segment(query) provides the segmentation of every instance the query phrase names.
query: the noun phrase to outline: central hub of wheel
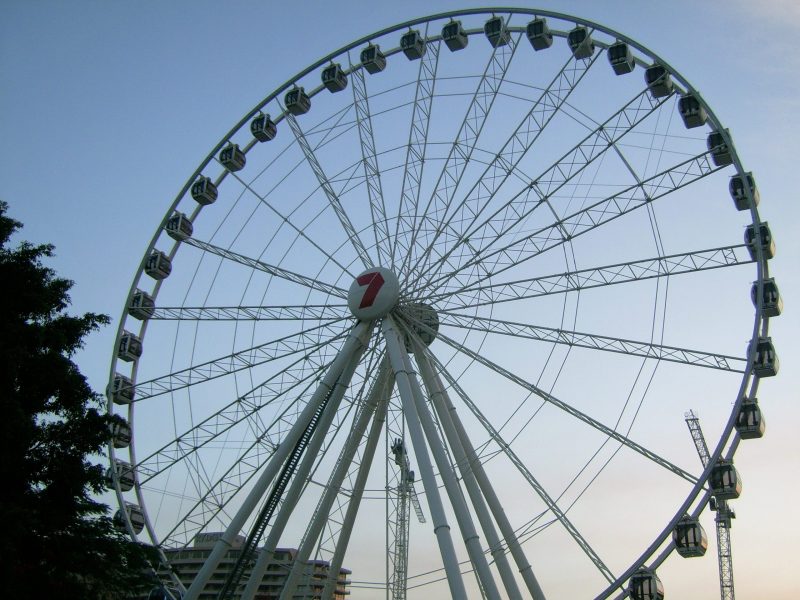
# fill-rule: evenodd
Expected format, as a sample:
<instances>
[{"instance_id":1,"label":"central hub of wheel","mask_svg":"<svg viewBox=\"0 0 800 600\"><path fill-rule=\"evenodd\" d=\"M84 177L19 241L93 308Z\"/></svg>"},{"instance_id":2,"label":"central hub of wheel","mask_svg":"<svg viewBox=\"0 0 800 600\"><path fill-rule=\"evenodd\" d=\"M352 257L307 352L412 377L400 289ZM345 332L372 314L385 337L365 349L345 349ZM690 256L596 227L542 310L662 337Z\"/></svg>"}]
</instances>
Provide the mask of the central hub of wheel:
<instances>
[{"instance_id":1,"label":"central hub of wheel","mask_svg":"<svg viewBox=\"0 0 800 600\"><path fill-rule=\"evenodd\" d=\"M358 276L351 285L348 294L348 306L352 314L359 320L370 320L382 317L389 313L396 305L399 298L399 281L396 275L389 269L382 267L374 267L365 271Z\"/></svg>"}]
</instances>

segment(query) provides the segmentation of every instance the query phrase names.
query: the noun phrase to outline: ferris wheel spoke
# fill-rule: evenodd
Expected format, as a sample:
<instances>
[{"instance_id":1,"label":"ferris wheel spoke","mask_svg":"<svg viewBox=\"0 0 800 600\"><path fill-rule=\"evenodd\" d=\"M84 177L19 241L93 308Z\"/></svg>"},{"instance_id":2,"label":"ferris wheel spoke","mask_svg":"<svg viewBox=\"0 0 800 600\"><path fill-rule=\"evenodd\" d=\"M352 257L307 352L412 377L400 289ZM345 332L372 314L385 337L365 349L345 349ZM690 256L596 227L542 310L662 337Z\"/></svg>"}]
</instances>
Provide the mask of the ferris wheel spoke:
<instances>
[{"instance_id":1,"label":"ferris wheel spoke","mask_svg":"<svg viewBox=\"0 0 800 600\"><path fill-rule=\"evenodd\" d=\"M554 194L582 172L593 162L604 155L614 145L666 102L667 97L655 99L645 89L633 98L526 186L518 191L503 205L481 223L469 230L462 238L475 241L480 257L491 256L491 248L524 225L530 215L542 206L548 207L556 218L552 232L563 239L568 238L570 234L554 208L552 200ZM440 266L434 263L434 270ZM464 242L459 239L458 246ZM638 182L640 188L644 183ZM447 275L436 278L442 279Z\"/></svg>"},{"instance_id":2,"label":"ferris wheel spoke","mask_svg":"<svg viewBox=\"0 0 800 600\"><path fill-rule=\"evenodd\" d=\"M439 312L442 324L468 330L567 345L573 347L585 348L673 362L694 366L710 368L737 373L744 373L748 361L744 358L646 342L527 324L492 318L461 314L444 310Z\"/></svg>"},{"instance_id":3,"label":"ferris wheel spoke","mask_svg":"<svg viewBox=\"0 0 800 600\"><path fill-rule=\"evenodd\" d=\"M285 215L280 211L267 199L268 195L259 194L253 187L234 172L232 174L241 185L255 197L275 215L279 218L282 223L290 227L295 233L323 255L328 260L347 274L348 268L339 262L334 255L323 248L311 237L305 232L303 228L297 226L290 218L291 214L289 216ZM350 177L345 179L343 186L346 186L352 177L352 172ZM300 204L304 204L308 197Z\"/></svg>"},{"instance_id":4,"label":"ferris wheel spoke","mask_svg":"<svg viewBox=\"0 0 800 600\"><path fill-rule=\"evenodd\" d=\"M342 205L321 165L295 117L287 111L286 119L309 165L314 173L321 188L325 194L331 207L334 211L356 252L365 267L373 267L373 262Z\"/></svg>"},{"instance_id":5,"label":"ferris wheel spoke","mask_svg":"<svg viewBox=\"0 0 800 600\"><path fill-rule=\"evenodd\" d=\"M323 370L329 366L329 361L309 370L305 356L272 376L263 383L244 395L218 410L178 436L173 440L136 463L136 470L140 483L144 484L173 467L243 421L258 413L264 407L276 404L288 393L315 377ZM260 437L295 415L285 408L274 421L265 429L255 433ZM269 439L265 443L275 445L279 444L279 439ZM312 354L319 348L309 348L308 353ZM279 427L274 436L280 436L281 432Z\"/></svg>"},{"instance_id":6,"label":"ferris wheel spoke","mask_svg":"<svg viewBox=\"0 0 800 600\"><path fill-rule=\"evenodd\" d=\"M578 545L604 577L611 583L615 580L614 575L576 527L571 522L564 511L557 504L514 451L511 446L493 426L483 413L464 391L458 383L435 357L431 355L433 361L452 387L472 413L479 421L494 442L524 478Z\"/></svg>"},{"instance_id":7,"label":"ferris wheel spoke","mask_svg":"<svg viewBox=\"0 0 800 600\"><path fill-rule=\"evenodd\" d=\"M521 33L515 37L510 38L508 43L494 48L474 93L435 185L433 192L411 237L410 249L400 270L412 282L417 276L418 270L425 262L430 249L443 230L441 226L444 222L454 196L463 176L501 86L505 78L517 49Z\"/></svg>"},{"instance_id":8,"label":"ferris wheel spoke","mask_svg":"<svg viewBox=\"0 0 800 600\"><path fill-rule=\"evenodd\" d=\"M136 402L198 384L249 368L304 352L318 343L320 337L326 337L330 344L347 336L346 327L347 319L338 319L252 347L206 362L134 385Z\"/></svg>"},{"instance_id":9,"label":"ferris wheel spoke","mask_svg":"<svg viewBox=\"0 0 800 600\"><path fill-rule=\"evenodd\" d=\"M492 361L439 332L433 332L427 325L417 320L413 326L436 333L436 337L468 357L515 384L599 431L608 437L624 445L667 470L693 484L697 483L697 478L667 460L630 439L543 390Z\"/></svg>"},{"instance_id":10,"label":"ferris wheel spoke","mask_svg":"<svg viewBox=\"0 0 800 600\"><path fill-rule=\"evenodd\" d=\"M533 104L528 112L498 153L488 162L482 174L434 237L434 243L445 228L450 229L448 235L460 239L474 224L512 174L517 172L520 162L583 78L600 54L598 52L589 59L575 59L570 57L550 83ZM438 267L436 272L432 272L425 276L428 280L445 265L447 259L458 244L453 244L445 252L433 257L431 252L437 249L432 241L425 256L426 263L432 260ZM427 272L424 267L420 272Z\"/></svg>"},{"instance_id":11,"label":"ferris wheel spoke","mask_svg":"<svg viewBox=\"0 0 800 600\"><path fill-rule=\"evenodd\" d=\"M390 234L388 219L382 186L369 104L369 96L362 68L354 69L351 62L351 74L353 86L354 109L358 128L364 174L372 219L372 226L374 233L379 264L387 265L391 264Z\"/></svg>"},{"instance_id":12,"label":"ferris wheel spoke","mask_svg":"<svg viewBox=\"0 0 800 600\"><path fill-rule=\"evenodd\" d=\"M341 298L346 298L347 294L346 290L300 274L264 262L199 240L193 237L184 239L183 243L193 246L199 249L232 261L306 287L318 291Z\"/></svg>"},{"instance_id":13,"label":"ferris wheel spoke","mask_svg":"<svg viewBox=\"0 0 800 600\"><path fill-rule=\"evenodd\" d=\"M582 235L669 194L704 178L722 168L712 165L707 151L656 174L642 181L559 220L548 226L540 228L524 237L488 252L479 254L453 270L455 274L480 263L492 275L484 275L472 280L467 287L471 288L552 248L562 245L566 241ZM446 281L446 276L441 276L429 283L438 288Z\"/></svg>"},{"instance_id":14,"label":"ferris wheel spoke","mask_svg":"<svg viewBox=\"0 0 800 600\"><path fill-rule=\"evenodd\" d=\"M441 43L435 42L428 45L425 54L421 57L411 118L408 143L403 172L403 178L397 216L391 260L393 270L397 259L404 259L411 251L411 236L417 225L420 191L427 149L429 123L438 67L438 61Z\"/></svg>"},{"instance_id":15,"label":"ferris wheel spoke","mask_svg":"<svg viewBox=\"0 0 800 600\"><path fill-rule=\"evenodd\" d=\"M143 311L147 320L216 321L312 321L316 320L325 321L344 318L346 314L347 304L320 304L318 305L250 306L198 306L194 307L182 306L160 306L144 309L138 306L132 306L128 309Z\"/></svg>"},{"instance_id":16,"label":"ferris wheel spoke","mask_svg":"<svg viewBox=\"0 0 800 600\"><path fill-rule=\"evenodd\" d=\"M594 288L722 268L752 263L752 258L744 251L745 245L735 245L706 250L701 250L591 268L495 284L462 287L452 291L447 291L428 298L429 302L444 301L446 310L481 306Z\"/></svg>"}]
</instances>

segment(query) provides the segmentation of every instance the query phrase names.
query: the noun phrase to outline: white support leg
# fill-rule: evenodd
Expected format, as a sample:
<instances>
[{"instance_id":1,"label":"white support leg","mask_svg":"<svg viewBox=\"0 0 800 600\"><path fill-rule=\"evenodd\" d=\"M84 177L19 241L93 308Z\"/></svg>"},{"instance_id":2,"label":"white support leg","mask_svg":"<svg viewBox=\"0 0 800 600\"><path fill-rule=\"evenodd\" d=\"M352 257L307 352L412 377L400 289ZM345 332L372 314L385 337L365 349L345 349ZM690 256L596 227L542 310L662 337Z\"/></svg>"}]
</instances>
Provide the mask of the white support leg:
<instances>
[{"instance_id":1,"label":"white support leg","mask_svg":"<svg viewBox=\"0 0 800 600\"><path fill-rule=\"evenodd\" d=\"M453 466L448 459L435 425L426 405L425 398L408 354L404 352L402 356L412 389L418 417L422 427L456 516L459 528L478 581L486 597L490 600L500 600L500 595L482 548L480 538L476 530L462 491L456 479Z\"/></svg>"},{"instance_id":2,"label":"white support leg","mask_svg":"<svg viewBox=\"0 0 800 600\"><path fill-rule=\"evenodd\" d=\"M508 547L526 586L529 592L534 600L545 600L545 596L517 539L516 535L494 490L473 447L464 427L453 406L438 374L434 372L434 376L438 389L443 391L442 397L445 401L450 416L477 481Z\"/></svg>"},{"instance_id":3,"label":"white support leg","mask_svg":"<svg viewBox=\"0 0 800 600\"><path fill-rule=\"evenodd\" d=\"M384 359L381 363L375 384L371 390L364 408L360 413L343 449L325 492L319 502L304 536L281 594L281 599L292 599L296 593L296 589L304 570L305 564L315 546L324 526L328 520L330 509L341 488L342 483L349 469L356 451L374 411L379 395L380 381L385 382L389 369L388 361ZM293 498L295 504L304 486L299 486L297 498ZM265 552L273 550L272 546L265 546ZM248 600L251 598L245 595L241 600ZM290 509L295 508L293 503Z\"/></svg>"},{"instance_id":4,"label":"white support leg","mask_svg":"<svg viewBox=\"0 0 800 600\"><path fill-rule=\"evenodd\" d=\"M355 481L354 486L331 563L322 596L322 600L332 600L335 592L339 573L342 566L356 516L359 508L379 439L380 439L386 415L389 397L394 384L394 377L389 373L388 378L379 391L379 398L378 403L362 457L362 461Z\"/></svg>"},{"instance_id":5,"label":"white support leg","mask_svg":"<svg viewBox=\"0 0 800 600\"><path fill-rule=\"evenodd\" d=\"M382 327L392 367L408 424L408 429L421 475L433 523L452 599L463 599L468 597L465 589L447 521L423 433L417 412L410 380L410 375L407 371L403 357L406 350L390 317L384 317Z\"/></svg>"},{"instance_id":6,"label":"white support leg","mask_svg":"<svg viewBox=\"0 0 800 600\"><path fill-rule=\"evenodd\" d=\"M216 570L221 560L231 547L234 539L239 533L247 520L256 507L302 434L306 429L318 407L332 389L354 355L366 347L372 327L371 323L359 322L350 333L344 345L326 373L322 381L279 447L275 452L224 533L216 543L211 553L184 596L184 600L197 600L211 576Z\"/></svg>"},{"instance_id":7,"label":"white support leg","mask_svg":"<svg viewBox=\"0 0 800 600\"><path fill-rule=\"evenodd\" d=\"M446 393L437 383L434 371L419 341L414 339L414 354L425 386L432 404L437 414L449 444L453 451L472 504L490 547L491 554L498 569L507 595L512 600L523 600L501 541L499 537L467 456L447 408Z\"/></svg>"},{"instance_id":8,"label":"white support leg","mask_svg":"<svg viewBox=\"0 0 800 600\"><path fill-rule=\"evenodd\" d=\"M242 600L254 598L262 578L270 561L274 555L275 547L306 485L307 478L316 460L320 449L327 435L342 398L358 365L364 348L362 347L355 352L331 391L328 403L298 468L287 491L283 502L254 568L249 578Z\"/></svg>"}]
</instances>

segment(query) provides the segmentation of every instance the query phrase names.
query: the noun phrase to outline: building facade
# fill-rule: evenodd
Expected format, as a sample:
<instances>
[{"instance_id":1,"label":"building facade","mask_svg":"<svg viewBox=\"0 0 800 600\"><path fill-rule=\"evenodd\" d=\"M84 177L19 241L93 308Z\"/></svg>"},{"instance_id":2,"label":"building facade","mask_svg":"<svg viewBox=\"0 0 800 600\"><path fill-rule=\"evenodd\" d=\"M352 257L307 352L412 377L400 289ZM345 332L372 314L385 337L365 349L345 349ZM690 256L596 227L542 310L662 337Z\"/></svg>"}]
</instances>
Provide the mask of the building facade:
<instances>
[{"instance_id":1,"label":"building facade","mask_svg":"<svg viewBox=\"0 0 800 600\"><path fill-rule=\"evenodd\" d=\"M219 532L198 533L192 546L164 551L171 565L184 585L188 587L197 575L218 540L223 534ZM268 566L255 597L256 600L278 600L296 558L297 550L290 548L277 548L273 559ZM244 536L239 535L216 569L199 598L203 600L215 600L237 562L245 542ZM326 561L313 560L307 562L303 582L292 600L321 600L323 590L331 565ZM334 600L344 600L349 594L350 570L342 568L338 575ZM249 575L249 571L245 571L240 592ZM240 593L233 596L238 600Z\"/></svg>"}]
</instances>

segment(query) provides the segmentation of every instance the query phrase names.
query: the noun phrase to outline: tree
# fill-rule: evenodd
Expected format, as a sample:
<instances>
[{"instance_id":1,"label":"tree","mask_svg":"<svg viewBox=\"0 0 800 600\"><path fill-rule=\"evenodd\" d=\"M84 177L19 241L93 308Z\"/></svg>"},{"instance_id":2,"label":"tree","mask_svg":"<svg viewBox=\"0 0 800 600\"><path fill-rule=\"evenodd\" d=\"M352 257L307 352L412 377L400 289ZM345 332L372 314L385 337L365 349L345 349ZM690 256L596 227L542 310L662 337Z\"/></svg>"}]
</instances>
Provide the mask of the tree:
<instances>
[{"instance_id":1,"label":"tree","mask_svg":"<svg viewBox=\"0 0 800 600\"><path fill-rule=\"evenodd\" d=\"M108 515L108 507L92 498L104 488L104 469L90 460L104 451L109 437L109 417L101 411L101 397L94 393L72 359L87 334L110 322L108 316L89 313L76 317L65 314L70 302L68 292L74 283L56 276L56 272L42 264L42 260L53 256L53 246L22 242L14 249L7 248L10 238L22 225L5 215L9 205L0 201L0 277L4 291L0 295L0 396L3 410L0 425L0 515L3 519L0 540L0 578L5 597L32 598L126 598L147 586L148 551L142 546L132 543L117 531Z\"/></svg>"}]
</instances>

